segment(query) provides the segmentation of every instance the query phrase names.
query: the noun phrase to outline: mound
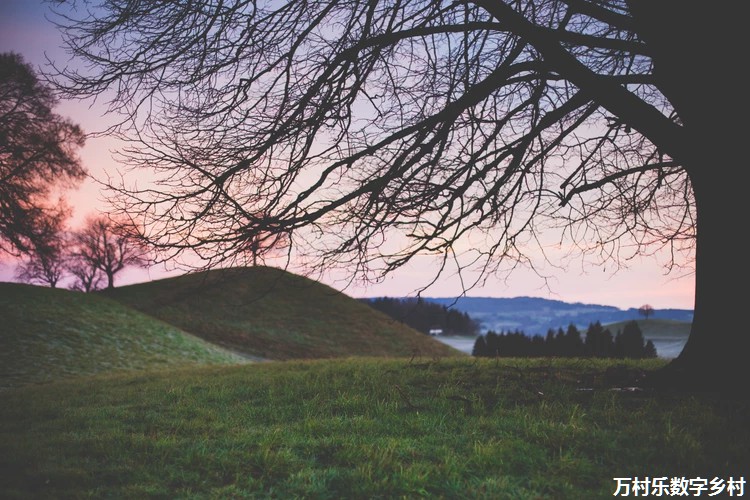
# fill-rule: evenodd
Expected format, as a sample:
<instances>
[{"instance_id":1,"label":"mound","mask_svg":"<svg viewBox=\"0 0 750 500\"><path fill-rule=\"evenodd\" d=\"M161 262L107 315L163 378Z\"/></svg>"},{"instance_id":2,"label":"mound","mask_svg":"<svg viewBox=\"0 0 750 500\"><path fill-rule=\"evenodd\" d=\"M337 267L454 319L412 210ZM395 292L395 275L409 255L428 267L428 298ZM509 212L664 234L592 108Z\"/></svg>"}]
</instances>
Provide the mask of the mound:
<instances>
[{"instance_id":1,"label":"mound","mask_svg":"<svg viewBox=\"0 0 750 500\"><path fill-rule=\"evenodd\" d=\"M215 270L122 287L107 292L108 296L211 342L245 354L274 360L327 358L353 356L457 356L461 353L386 316L332 288L315 281L274 268L254 267Z\"/></svg>"},{"instance_id":2,"label":"mound","mask_svg":"<svg viewBox=\"0 0 750 500\"><path fill-rule=\"evenodd\" d=\"M130 369L145 369L192 364L227 363L240 362L243 358L99 294L91 294L12 283L0 283L0 387L16 386L31 382L51 381L65 376L93 374L106 371Z\"/></svg>"}]
</instances>

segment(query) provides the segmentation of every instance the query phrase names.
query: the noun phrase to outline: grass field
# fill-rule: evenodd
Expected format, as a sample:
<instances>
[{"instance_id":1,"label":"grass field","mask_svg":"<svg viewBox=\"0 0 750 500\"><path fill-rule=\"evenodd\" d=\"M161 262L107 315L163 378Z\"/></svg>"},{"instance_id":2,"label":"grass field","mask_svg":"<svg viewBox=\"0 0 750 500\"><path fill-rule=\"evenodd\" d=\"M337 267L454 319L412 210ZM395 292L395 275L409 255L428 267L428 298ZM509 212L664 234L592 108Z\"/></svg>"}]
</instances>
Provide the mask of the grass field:
<instances>
[{"instance_id":1,"label":"grass field","mask_svg":"<svg viewBox=\"0 0 750 500\"><path fill-rule=\"evenodd\" d=\"M280 362L224 367L218 366L129 374L105 375L4 391L0 408L0 498L405 498L580 499L612 497L615 476L723 477L747 475L750 439L748 402L719 401L709 396L613 391L604 371L614 362L587 360L479 360L466 358L398 360L363 358L301 362ZM646 369L660 366L660 360L629 364Z\"/></svg>"},{"instance_id":2,"label":"grass field","mask_svg":"<svg viewBox=\"0 0 750 500\"><path fill-rule=\"evenodd\" d=\"M125 287L106 294L86 294L14 284L0 284L0 499L56 498L393 498L592 499L612 497L616 477L746 477L750 468L750 403L706 395L623 390L631 375L663 366L664 360L635 361L555 359L472 359L404 326L325 286L278 270L263 268L207 273ZM211 342L248 355L287 361L253 363ZM338 358L302 361L294 358Z\"/></svg>"}]
</instances>

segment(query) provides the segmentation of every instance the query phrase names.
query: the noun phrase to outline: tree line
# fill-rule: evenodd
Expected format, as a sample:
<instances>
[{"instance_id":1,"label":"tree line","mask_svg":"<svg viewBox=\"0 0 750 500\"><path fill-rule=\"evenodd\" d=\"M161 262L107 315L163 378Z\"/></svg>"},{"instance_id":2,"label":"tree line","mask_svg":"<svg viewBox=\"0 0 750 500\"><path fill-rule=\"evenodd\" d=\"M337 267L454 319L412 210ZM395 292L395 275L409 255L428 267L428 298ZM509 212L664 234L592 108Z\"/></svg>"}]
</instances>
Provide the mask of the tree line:
<instances>
[{"instance_id":1,"label":"tree line","mask_svg":"<svg viewBox=\"0 0 750 500\"><path fill-rule=\"evenodd\" d=\"M658 355L652 340L645 341L637 321L630 321L614 335L599 322L590 324L583 339L577 327L571 323L565 331L561 327L557 331L550 329L544 337L540 335L529 336L518 330L498 333L491 331L477 337L472 352L473 357L587 357L610 358L653 358Z\"/></svg>"},{"instance_id":2,"label":"tree line","mask_svg":"<svg viewBox=\"0 0 750 500\"><path fill-rule=\"evenodd\" d=\"M69 288L79 291L89 292L102 288L113 289L115 276L127 266L144 266L148 264L147 252L126 224L119 223L104 216L93 216L88 218L84 226L77 230L59 230L42 246L34 246L30 252L25 252L22 260L16 269L16 278L24 282L45 285L54 288L66 277L72 278Z\"/></svg>"},{"instance_id":3,"label":"tree line","mask_svg":"<svg viewBox=\"0 0 750 500\"><path fill-rule=\"evenodd\" d=\"M381 298L363 299L365 303L395 319L425 334L429 333L433 329L440 329L445 335L476 335L479 331L480 326L479 322L471 318L468 313L457 311L446 306L426 301L421 298L399 298L379 297Z\"/></svg>"}]
</instances>

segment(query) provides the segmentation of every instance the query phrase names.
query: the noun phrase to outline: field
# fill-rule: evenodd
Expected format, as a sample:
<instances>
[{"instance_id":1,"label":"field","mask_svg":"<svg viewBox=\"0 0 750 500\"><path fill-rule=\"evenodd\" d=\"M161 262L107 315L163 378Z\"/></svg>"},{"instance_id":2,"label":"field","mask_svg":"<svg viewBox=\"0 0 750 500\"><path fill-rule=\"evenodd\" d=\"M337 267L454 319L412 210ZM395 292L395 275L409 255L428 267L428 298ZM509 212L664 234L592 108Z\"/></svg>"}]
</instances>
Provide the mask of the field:
<instances>
[{"instance_id":1,"label":"field","mask_svg":"<svg viewBox=\"0 0 750 500\"><path fill-rule=\"evenodd\" d=\"M616 477L741 478L750 470L750 402L705 394L662 392L637 387L641 376L664 365L665 360L473 359L385 317L354 300L311 281L269 269L204 274L125 287L106 294L87 294L15 284L0 285L0 498L392 498L591 499L612 497Z\"/></svg>"},{"instance_id":2,"label":"field","mask_svg":"<svg viewBox=\"0 0 750 500\"><path fill-rule=\"evenodd\" d=\"M481 361L469 359L393 360L359 358L342 360L267 363L229 367L209 367L95 377L7 391L0 412L0 496L4 498L400 498L608 498L614 493L614 477L736 477L747 474L750 440L747 404L696 396L613 391L605 373L609 363L589 361ZM649 370L660 363L632 365Z\"/></svg>"}]
</instances>

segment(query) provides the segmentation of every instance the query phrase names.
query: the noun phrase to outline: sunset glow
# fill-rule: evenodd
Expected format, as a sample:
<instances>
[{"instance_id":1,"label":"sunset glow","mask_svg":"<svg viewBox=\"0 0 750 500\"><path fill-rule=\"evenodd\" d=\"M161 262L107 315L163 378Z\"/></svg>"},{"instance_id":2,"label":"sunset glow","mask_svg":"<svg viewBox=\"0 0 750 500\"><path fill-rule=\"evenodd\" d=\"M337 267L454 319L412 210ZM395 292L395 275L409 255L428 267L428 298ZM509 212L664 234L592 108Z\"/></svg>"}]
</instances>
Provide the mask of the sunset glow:
<instances>
[{"instance_id":1,"label":"sunset glow","mask_svg":"<svg viewBox=\"0 0 750 500\"><path fill-rule=\"evenodd\" d=\"M534 296L576 302L603 304L626 308L648 303L657 308L692 308L694 300L694 280L690 269L675 269L668 275L664 266L668 259L666 254L634 258L621 269L606 268L574 257L562 262L555 260L559 253L551 248L546 257L554 264L547 264L540 254L536 273L526 268L516 269L508 278L489 276L484 283L471 289L467 295L497 297ZM37 68L45 68L45 56L62 65L66 64L66 55L60 47L60 36L51 22L45 18L49 4L36 0L4 0L0 6L0 52L19 52ZM92 177L66 196L74 210L71 226L76 227L91 213L107 213L108 204L100 183L117 177L125 171L113 155L119 144L110 137L91 137L81 153L82 163ZM350 283L345 273L332 272L322 276L314 276L352 296L407 296L418 292L432 280L436 263L428 257L421 257L378 283L367 285L358 282ZM86 132L98 132L108 125L105 103L62 102L56 111L81 125ZM452 297L462 293L461 282L449 268L436 283L421 293L426 296ZM181 271L156 267L149 270L130 270L118 278L118 285L161 278ZM6 258L0 267L0 280L9 281L13 279L13 263ZM301 273L306 271L293 261L289 270ZM138 182L137 176L129 172L126 183Z\"/></svg>"}]
</instances>

